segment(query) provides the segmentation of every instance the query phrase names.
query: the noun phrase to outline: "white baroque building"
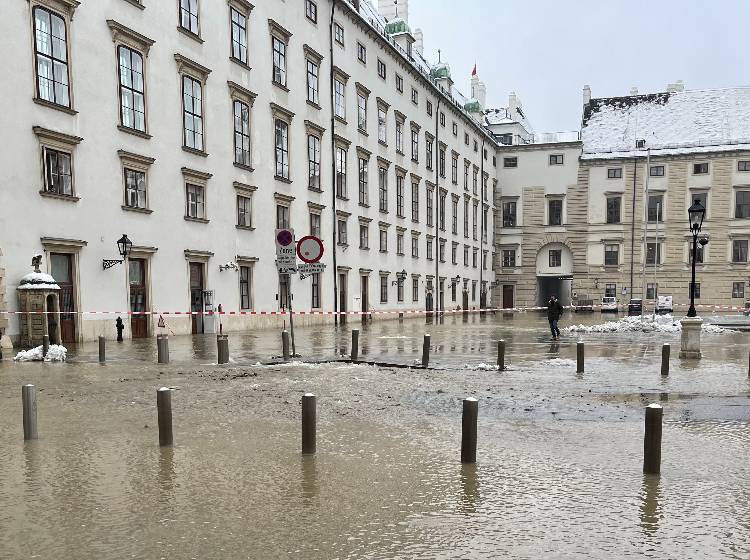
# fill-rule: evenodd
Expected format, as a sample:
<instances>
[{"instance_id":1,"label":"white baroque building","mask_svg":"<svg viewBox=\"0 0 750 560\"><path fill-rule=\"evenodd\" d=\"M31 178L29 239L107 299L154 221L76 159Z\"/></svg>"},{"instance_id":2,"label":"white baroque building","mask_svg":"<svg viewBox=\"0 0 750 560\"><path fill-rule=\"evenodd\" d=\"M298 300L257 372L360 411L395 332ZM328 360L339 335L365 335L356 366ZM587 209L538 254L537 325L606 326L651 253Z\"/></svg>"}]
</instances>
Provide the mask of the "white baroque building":
<instances>
[{"instance_id":1,"label":"white baroque building","mask_svg":"<svg viewBox=\"0 0 750 560\"><path fill-rule=\"evenodd\" d=\"M488 301L492 272L497 143L453 86L448 65L428 66L421 53L421 33L411 34L406 13L386 22L369 1L329 0L112 0L4 0L0 30L5 54L0 61L5 149L0 152L0 164L8 171L0 189L0 311L18 312L17 286L35 254L43 254L43 267L61 285L61 338L67 343L114 335L114 316L87 313L93 311L183 312L221 309L240 313L222 318L225 332L277 325L284 319L259 313L288 309L286 277L279 278L275 265L274 230L292 226L297 238L313 233L324 240L326 272L303 279L291 277L294 310L340 312L478 307ZM216 331L214 317L169 316L166 323L177 334ZM158 315L126 316L125 337L152 336ZM127 262L104 269L103 260L118 258L116 242L125 233L134 245ZM17 341L18 315L0 313L0 332ZM304 315L300 321L322 320L320 315Z\"/></svg>"}]
</instances>

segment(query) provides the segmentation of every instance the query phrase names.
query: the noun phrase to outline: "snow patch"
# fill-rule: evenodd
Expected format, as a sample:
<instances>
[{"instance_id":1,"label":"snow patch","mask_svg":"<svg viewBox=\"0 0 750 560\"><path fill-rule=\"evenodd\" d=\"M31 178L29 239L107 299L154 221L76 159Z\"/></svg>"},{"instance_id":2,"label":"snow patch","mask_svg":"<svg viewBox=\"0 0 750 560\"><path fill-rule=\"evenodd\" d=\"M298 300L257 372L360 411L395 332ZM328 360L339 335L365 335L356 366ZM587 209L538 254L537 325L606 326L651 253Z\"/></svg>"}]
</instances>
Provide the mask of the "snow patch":
<instances>
[{"instance_id":1,"label":"snow patch","mask_svg":"<svg viewBox=\"0 0 750 560\"><path fill-rule=\"evenodd\" d=\"M556 358L545 360L537 363L542 366L556 367L563 367L567 368L576 366L576 362L570 359Z\"/></svg>"},{"instance_id":2,"label":"snow patch","mask_svg":"<svg viewBox=\"0 0 750 560\"><path fill-rule=\"evenodd\" d=\"M479 371L494 371L499 369L499 366L496 364L482 363L474 365L467 365L464 369Z\"/></svg>"},{"instance_id":3,"label":"snow patch","mask_svg":"<svg viewBox=\"0 0 750 560\"><path fill-rule=\"evenodd\" d=\"M632 332L655 333L680 333L682 324L671 315L657 315L654 321L653 315L644 315L643 318L636 316L630 316L624 317L617 321L609 321L604 323L592 325L573 325L563 328L560 332L569 333L628 333ZM710 334L721 334L734 332L712 324L704 324L702 326L702 332Z\"/></svg>"},{"instance_id":4,"label":"snow patch","mask_svg":"<svg viewBox=\"0 0 750 560\"><path fill-rule=\"evenodd\" d=\"M46 356L43 356L43 346L38 346L32 349L18 352L18 354L14 357L14 361L24 362L31 361L60 362L66 361L67 349L61 345L50 345Z\"/></svg>"}]
</instances>

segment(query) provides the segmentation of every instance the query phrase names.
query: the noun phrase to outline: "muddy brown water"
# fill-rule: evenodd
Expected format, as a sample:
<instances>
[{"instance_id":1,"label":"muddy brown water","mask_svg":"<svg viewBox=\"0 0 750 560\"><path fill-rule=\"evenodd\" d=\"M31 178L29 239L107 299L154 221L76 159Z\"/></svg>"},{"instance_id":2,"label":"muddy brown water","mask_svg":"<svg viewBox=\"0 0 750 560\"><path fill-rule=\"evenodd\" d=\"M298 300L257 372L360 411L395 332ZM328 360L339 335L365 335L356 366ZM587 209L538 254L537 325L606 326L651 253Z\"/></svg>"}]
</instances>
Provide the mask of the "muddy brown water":
<instances>
[{"instance_id":1,"label":"muddy brown water","mask_svg":"<svg viewBox=\"0 0 750 560\"><path fill-rule=\"evenodd\" d=\"M677 334L586 335L586 373L575 374L575 335L550 344L544 320L532 315L450 320L426 326L424 320L374 322L360 334L365 356L406 363L420 357L423 332L432 334L434 370L425 371L342 364L251 365L278 352L278 332L230 335L233 364L216 367L213 336L170 339L174 364L157 367L153 341L108 345L108 364L96 364L96 344L72 348L68 364L18 364L5 360L0 366L0 558L181 558L429 559L479 558L750 558L750 413L747 334L705 335L701 363L673 361L669 378L659 376L658 358L662 342L680 343ZM658 478L642 476L643 406L658 401L665 407L662 475ZM297 349L306 359L331 357L348 349L349 329L297 329ZM478 464L464 467L459 461L461 399L468 395L480 399ZM299 399L306 390L317 393L319 404L318 455L300 456ZM156 425L156 388L172 385L175 447L160 450ZM40 440L22 441L20 386L30 382L38 387ZM494 363L495 340L507 339L509 370L503 374L480 365Z\"/></svg>"}]
</instances>

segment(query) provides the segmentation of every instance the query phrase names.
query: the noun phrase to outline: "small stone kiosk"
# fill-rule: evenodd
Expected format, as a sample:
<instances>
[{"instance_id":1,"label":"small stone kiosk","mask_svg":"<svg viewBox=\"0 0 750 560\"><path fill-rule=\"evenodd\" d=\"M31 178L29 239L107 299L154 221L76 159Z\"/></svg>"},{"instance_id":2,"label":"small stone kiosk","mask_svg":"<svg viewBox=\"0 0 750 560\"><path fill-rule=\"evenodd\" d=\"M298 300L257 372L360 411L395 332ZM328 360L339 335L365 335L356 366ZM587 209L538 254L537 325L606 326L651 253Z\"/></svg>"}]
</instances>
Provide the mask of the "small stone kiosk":
<instances>
[{"instance_id":1,"label":"small stone kiosk","mask_svg":"<svg viewBox=\"0 0 750 560\"><path fill-rule=\"evenodd\" d=\"M61 344L59 301L60 287L51 275L41 272L40 267L42 255L35 255L32 260L34 271L29 273L22 278L17 289L19 298L20 322L20 347L35 347L43 344L43 335L49 335L50 344Z\"/></svg>"}]
</instances>

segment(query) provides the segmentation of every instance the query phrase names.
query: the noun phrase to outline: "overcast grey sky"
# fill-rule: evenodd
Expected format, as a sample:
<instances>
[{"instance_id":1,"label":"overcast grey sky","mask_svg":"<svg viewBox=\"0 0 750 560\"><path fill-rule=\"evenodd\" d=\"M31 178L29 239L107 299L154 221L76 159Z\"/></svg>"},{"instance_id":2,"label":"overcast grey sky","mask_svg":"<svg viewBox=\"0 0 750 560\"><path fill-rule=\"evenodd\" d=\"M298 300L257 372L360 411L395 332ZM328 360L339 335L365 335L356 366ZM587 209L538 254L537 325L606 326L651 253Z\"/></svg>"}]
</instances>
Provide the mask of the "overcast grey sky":
<instances>
[{"instance_id":1,"label":"overcast grey sky","mask_svg":"<svg viewBox=\"0 0 750 560\"><path fill-rule=\"evenodd\" d=\"M479 76L487 84L488 106L507 106L507 94L514 90L521 98L526 114L537 132L572 130L580 125L583 84L590 84L593 97L627 95L633 85L642 93L664 91L666 84L682 78L689 89L750 85L748 71L750 0L460 0L410 0L409 26L424 30L425 53L430 61L437 61L437 49L441 48L443 60L451 66L452 77L461 91L470 95L470 74L476 60Z\"/></svg>"}]
</instances>

